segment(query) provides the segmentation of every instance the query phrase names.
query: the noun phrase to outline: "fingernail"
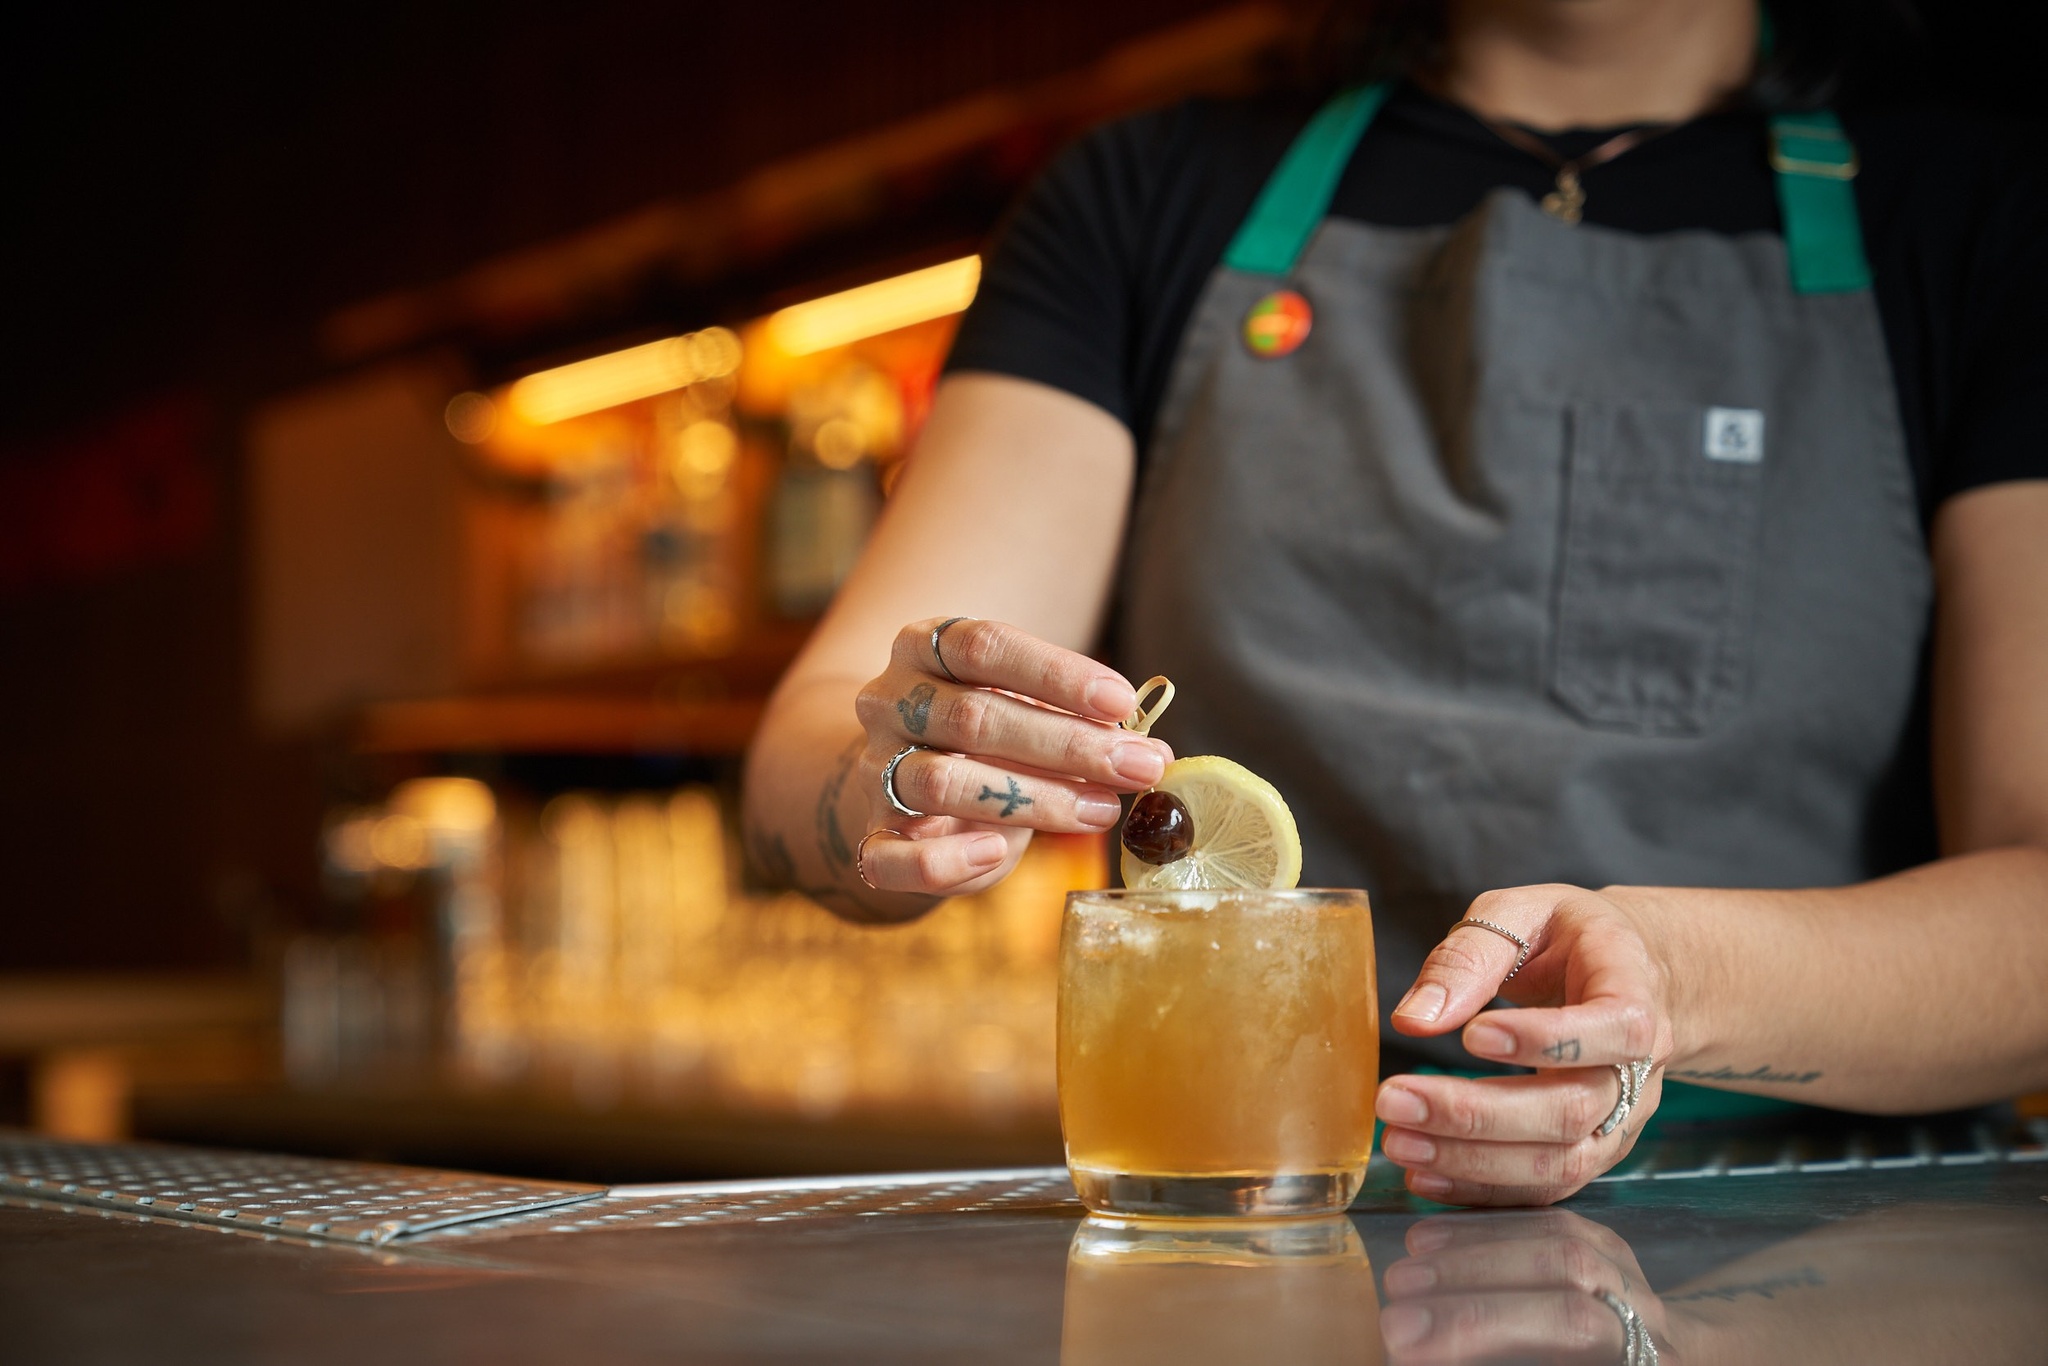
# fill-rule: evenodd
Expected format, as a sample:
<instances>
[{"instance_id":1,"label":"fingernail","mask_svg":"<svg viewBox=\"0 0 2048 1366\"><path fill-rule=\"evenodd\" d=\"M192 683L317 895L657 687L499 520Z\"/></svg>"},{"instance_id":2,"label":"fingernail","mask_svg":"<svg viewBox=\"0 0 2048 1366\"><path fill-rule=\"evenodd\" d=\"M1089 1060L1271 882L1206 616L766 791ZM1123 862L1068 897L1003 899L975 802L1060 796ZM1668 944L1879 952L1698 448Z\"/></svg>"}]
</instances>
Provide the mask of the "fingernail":
<instances>
[{"instance_id":1,"label":"fingernail","mask_svg":"<svg viewBox=\"0 0 2048 1366\"><path fill-rule=\"evenodd\" d=\"M1163 775L1165 761L1156 747L1135 742L1126 742L1115 745L1110 753L1113 770L1125 780L1148 785L1155 782Z\"/></svg>"},{"instance_id":2,"label":"fingernail","mask_svg":"<svg viewBox=\"0 0 2048 1366\"><path fill-rule=\"evenodd\" d=\"M1389 1129L1382 1137L1382 1150L1388 1158L1398 1163L1427 1164L1434 1161L1438 1151L1435 1143L1426 1137L1407 1130Z\"/></svg>"},{"instance_id":3,"label":"fingernail","mask_svg":"<svg viewBox=\"0 0 2048 1366\"><path fill-rule=\"evenodd\" d=\"M1414 1125L1427 1121L1428 1109L1424 1100L1416 1093L1397 1086L1387 1086L1380 1091L1375 1111L1380 1118L1390 1124Z\"/></svg>"},{"instance_id":4,"label":"fingernail","mask_svg":"<svg viewBox=\"0 0 2048 1366\"><path fill-rule=\"evenodd\" d=\"M971 868L985 870L1000 864L1007 853L1007 842L1001 836L991 833L984 833L974 837L965 847L966 859Z\"/></svg>"},{"instance_id":5,"label":"fingernail","mask_svg":"<svg viewBox=\"0 0 2048 1366\"><path fill-rule=\"evenodd\" d=\"M1433 1326L1433 1314L1424 1306L1401 1304L1387 1306L1381 1313L1381 1329L1383 1340L1389 1349L1400 1350L1414 1346L1428 1336Z\"/></svg>"},{"instance_id":6,"label":"fingernail","mask_svg":"<svg viewBox=\"0 0 2048 1366\"><path fill-rule=\"evenodd\" d=\"M1084 795L1076 798L1075 809L1077 819L1083 824L1095 829L1105 830L1115 825L1121 816L1121 806L1115 799L1093 795Z\"/></svg>"},{"instance_id":7,"label":"fingernail","mask_svg":"<svg viewBox=\"0 0 2048 1366\"><path fill-rule=\"evenodd\" d=\"M1449 1194L1453 1188L1453 1182L1448 1178L1437 1174L1424 1172L1411 1172L1406 1176L1409 1189L1418 1194L1433 1198Z\"/></svg>"},{"instance_id":8,"label":"fingernail","mask_svg":"<svg viewBox=\"0 0 2048 1366\"><path fill-rule=\"evenodd\" d=\"M1422 1294L1433 1288L1438 1282L1439 1277L1434 1268L1424 1264L1412 1262L1402 1262L1388 1269L1385 1276L1385 1285L1389 1292L1399 1294Z\"/></svg>"},{"instance_id":9,"label":"fingernail","mask_svg":"<svg viewBox=\"0 0 2048 1366\"><path fill-rule=\"evenodd\" d=\"M1100 678L1088 685L1084 692L1084 699L1088 706L1104 719L1123 720L1136 707L1136 692L1128 683L1116 678Z\"/></svg>"},{"instance_id":10,"label":"fingernail","mask_svg":"<svg viewBox=\"0 0 2048 1366\"><path fill-rule=\"evenodd\" d=\"M1440 1017L1447 1003L1447 990L1437 983L1424 983L1412 988L1395 1009L1394 1014L1401 1015L1424 1022L1433 1022Z\"/></svg>"},{"instance_id":11,"label":"fingernail","mask_svg":"<svg viewBox=\"0 0 2048 1366\"><path fill-rule=\"evenodd\" d=\"M1465 1044L1468 1051L1481 1057L1502 1058L1512 1055L1515 1047L1513 1036L1505 1030L1492 1025L1475 1025L1466 1033Z\"/></svg>"}]
</instances>

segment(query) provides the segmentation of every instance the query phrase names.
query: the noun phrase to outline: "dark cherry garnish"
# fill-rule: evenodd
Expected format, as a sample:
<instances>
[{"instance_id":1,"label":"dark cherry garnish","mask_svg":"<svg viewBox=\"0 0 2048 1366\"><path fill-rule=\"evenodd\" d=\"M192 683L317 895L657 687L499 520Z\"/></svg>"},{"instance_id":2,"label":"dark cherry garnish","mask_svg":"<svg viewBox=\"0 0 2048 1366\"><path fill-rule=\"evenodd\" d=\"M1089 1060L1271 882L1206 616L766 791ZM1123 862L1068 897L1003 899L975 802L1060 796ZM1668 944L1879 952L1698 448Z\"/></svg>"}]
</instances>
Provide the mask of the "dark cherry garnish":
<instances>
[{"instance_id":1,"label":"dark cherry garnish","mask_svg":"<svg viewBox=\"0 0 2048 1366\"><path fill-rule=\"evenodd\" d=\"M1189 853L1194 841L1192 818L1183 802L1170 793L1153 789L1137 797L1124 824L1122 838L1124 846L1136 857L1148 864L1162 866L1178 861Z\"/></svg>"}]
</instances>

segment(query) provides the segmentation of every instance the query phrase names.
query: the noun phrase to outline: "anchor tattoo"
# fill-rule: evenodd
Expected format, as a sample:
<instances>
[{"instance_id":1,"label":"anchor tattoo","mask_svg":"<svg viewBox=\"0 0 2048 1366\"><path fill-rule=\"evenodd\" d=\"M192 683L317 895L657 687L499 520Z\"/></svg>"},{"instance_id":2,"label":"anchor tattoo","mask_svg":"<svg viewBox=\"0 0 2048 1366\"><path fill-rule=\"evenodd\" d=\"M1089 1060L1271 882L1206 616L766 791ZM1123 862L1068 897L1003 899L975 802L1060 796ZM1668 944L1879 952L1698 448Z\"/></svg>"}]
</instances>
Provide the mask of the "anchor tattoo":
<instances>
[{"instance_id":1,"label":"anchor tattoo","mask_svg":"<svg viewBox=\"0 0 2048 1366\"><path fill-rule=\"evenodd\" d=\"M1003 818L1010 818L1020 806L1034 804L1034 799L1024 795L1014 777L1006 778L1008 792L1000 792L988 786L983 787L977 800L997 800L1005 803L999 815Z\"/></svg>"}]
</instances>

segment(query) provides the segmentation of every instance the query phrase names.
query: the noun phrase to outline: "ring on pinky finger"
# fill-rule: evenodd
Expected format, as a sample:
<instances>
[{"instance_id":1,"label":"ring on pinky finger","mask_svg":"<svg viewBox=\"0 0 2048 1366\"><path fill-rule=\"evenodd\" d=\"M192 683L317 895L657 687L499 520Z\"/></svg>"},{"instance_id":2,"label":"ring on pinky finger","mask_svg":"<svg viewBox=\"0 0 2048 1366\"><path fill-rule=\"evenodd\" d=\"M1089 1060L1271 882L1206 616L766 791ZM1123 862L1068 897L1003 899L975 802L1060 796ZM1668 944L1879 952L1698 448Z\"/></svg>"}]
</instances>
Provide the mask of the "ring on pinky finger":
<instances>
[{"instance_id":1,"label":"ring on pinky finger","mask_svg":"<svg viewBox=\"0 0 2048 1366\"><path fill-rule=\"evenodd\" d=\"M864 836L857 851L856 871L864 885L876 891L943 895L998 868L1008 854L1009 842L999 833L983 831L915 839L886 827Z\"/></svg>"},{"instance_id":2,"label":"ring on pinky finger","mask_svg":"<svg viewBox=\"0 0 2048 1366\"><path fill-rule=\"evenodd\" d=\"M873 882L869 877L866 870L866 861L869 842L880 836L888 836L898 839L908 839L901 832L883 827L868 831L856 845L854 863L855 871L861 882L871 890L878 891L886 890Z\"/></svg>"}]
</instances>

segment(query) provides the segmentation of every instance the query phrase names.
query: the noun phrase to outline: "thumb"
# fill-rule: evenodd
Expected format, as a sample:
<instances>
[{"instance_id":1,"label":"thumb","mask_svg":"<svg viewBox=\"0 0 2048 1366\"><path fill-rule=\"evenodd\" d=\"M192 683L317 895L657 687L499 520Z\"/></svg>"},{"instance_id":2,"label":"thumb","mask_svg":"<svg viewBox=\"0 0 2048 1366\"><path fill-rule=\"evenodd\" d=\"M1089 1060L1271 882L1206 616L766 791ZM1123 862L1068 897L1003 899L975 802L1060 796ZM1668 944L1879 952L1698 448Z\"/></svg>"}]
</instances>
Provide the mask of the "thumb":
<instances>
[{"instance_id":1,"label":"thumb","mask_svg":"<svg viewBox=\"0 0 2048 1366\"><path fill-rule=\"evenodd\" d=\"M1391 1021L1399 1032L1416 1036L1436 1036L1462 1026L1491 1002L1510 972L1515 971L1523 956L1520 947L1506 934L1467 921L1455 926L1427 957L1414 984L1394 1009ZM1503 906L1500 893L1488 899L1486 920L1533 944L1537 924L1548 920L1549 908Z\"/></svg>"}]
</instances>

